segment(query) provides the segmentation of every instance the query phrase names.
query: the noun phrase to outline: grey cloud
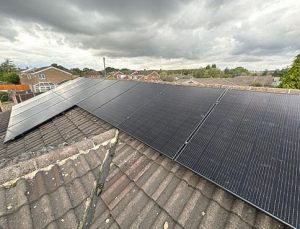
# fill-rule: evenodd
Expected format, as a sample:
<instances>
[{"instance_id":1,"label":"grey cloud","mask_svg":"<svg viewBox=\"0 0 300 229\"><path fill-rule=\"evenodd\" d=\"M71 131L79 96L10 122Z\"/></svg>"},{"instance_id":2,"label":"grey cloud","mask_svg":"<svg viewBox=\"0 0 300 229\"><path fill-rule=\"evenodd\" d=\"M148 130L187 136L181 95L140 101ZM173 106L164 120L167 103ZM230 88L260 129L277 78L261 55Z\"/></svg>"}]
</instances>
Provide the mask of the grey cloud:
<instances>
[{"instance_id":1,"label":"grey cloud","mask_svg":"<svg viewBox=\"0 0 300 229\"><path fill-rule=\"evenodd\" d=\"M116 58L123 58L146 57L170 59L175 58L205 62L209 61L218 62L238 61L243 62L259 62L266 57L281 55L283 59L287 58L286 53L295 50L300 50L300 20L298 16L300 12L300 8L291 8L287 5L283 5L282 1L242 0L233 1L225 0L190 0L186 1L174 0L156 0L152 1L146 0L88 0L84 1L76 0L54 0L50 1L30 0L9 0L0 2L0 22L11 20L27 29L33 34L37 31L49 31L63 36L67 43L78 48L91 50L94 55L104 55ZM0 28L0 36L13 41L18 33L9 25ZM274 12L260 13L265 9L274 7ZM54 34L51 39L57 39Z\"/></svg>"}]
</instances>

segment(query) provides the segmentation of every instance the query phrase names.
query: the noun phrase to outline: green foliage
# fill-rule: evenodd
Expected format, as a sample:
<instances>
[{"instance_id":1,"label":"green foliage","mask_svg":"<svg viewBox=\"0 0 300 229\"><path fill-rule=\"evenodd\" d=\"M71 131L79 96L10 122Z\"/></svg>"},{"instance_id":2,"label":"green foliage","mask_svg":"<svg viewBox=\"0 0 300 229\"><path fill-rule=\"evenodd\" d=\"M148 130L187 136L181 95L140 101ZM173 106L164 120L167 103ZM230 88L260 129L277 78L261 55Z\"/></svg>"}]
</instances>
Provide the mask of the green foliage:
<instances>
[{"instance_id":1,"label":"green foliage","mask_svg":"<svg viewBox=\"0 0 300 229\"><path fill-rule=\"evenodd\" d=\"M82 70L79 68L72 68L71 71L72 73L81 77L84 76L86 76L88 72L92 71L96 71L93 69L87 68L83 68Z\"/></svg>"},{"instance_id":2,"label":"green foliage","mask_svg":"<svg viewBox=\"0 0 300 229\"><path fill-rule=\"evenodd\" d=\"M227 67L224 71L225 74L229 77L244 76L251 75L249 71L246 69L242 67L237 67L233 69L227 69Z\"/></svg>"},{"instance_id":3,"label":"green foliage","mask_svg":"<svg viewBox=\"0 0 300 229\"><path fill-rule=\"evenodd\" d=\"M293 63L292 67L282 76L281 81L280 87L285 88L289 88L300 89L300 54L298 54Z\"/></svg>"},{"instance_id":4,"label":"green foliage","mask_svg":"<svg viewBox=\"0 0 300 229\"><path fill-rule=\"evenodd\" d=\"M253 81L250 85L250 86L259 87L263 86L260 82L256 81Z\"/></svg>"},{"instance_id":5,"label":"green foliage","mask_svg":"<svg viewBox=\"0 0 300 229\"><path fill-rule=\"evenodd\" d=\"M4 92L0 91L0 101L2 102L6 102L11 100L11 99L8 93L6 92Z\"/></svg>"},{"instance_id":6,"label":"green foliage","mask_svg":"<svg viewBox=\"0 0 300 229\"><path fill-rule=\"evenodd\" d=\"M160 79L164 81L171 82L175 81L176 79L176 77L174 76L160 76Z\"/></svg>"},{"instance_id":7,"label":"green foliage","mask_svg":"<svg viewBox=\"0 0 300 229\"><path fill-rule=\"evenodd\" d=\"M8 59L6 59L2 64L1 62L0 69L0 81L16 84L20 83L20 80L18 75L17 70L14 64Z\"/></svg>"},{"instance_id":8,"label":"green foliage","mask_svg":"<svg viewBox=\"0 0 300 229\"><path fill-rule=\"evenodd\" d=\"M268 69L265 69L262 74L262 76L267 76L268 74Z\"/></svg>"},{"instance_id":9,"label":"green foliage","mask_svg":"<svg viewBox=\"0 0 300 229\"><path fill-rule=\"evenodd\" d=\"M272 74L272 76L277 77L283 77L289 70L289 68L284 68L280 70L278 69L276 69Z\"/></svg>"},{"instance_id":10,"label":"green foliage","mask_svg":"<svg viewBox=\"0 0 300 229\"><path fill-rule=\"evenodd\" d=\"M105 69L107 74L113 72L117 71L119 69L116 69L112 67L106 67Z\"/></svg>"}]
</instances>

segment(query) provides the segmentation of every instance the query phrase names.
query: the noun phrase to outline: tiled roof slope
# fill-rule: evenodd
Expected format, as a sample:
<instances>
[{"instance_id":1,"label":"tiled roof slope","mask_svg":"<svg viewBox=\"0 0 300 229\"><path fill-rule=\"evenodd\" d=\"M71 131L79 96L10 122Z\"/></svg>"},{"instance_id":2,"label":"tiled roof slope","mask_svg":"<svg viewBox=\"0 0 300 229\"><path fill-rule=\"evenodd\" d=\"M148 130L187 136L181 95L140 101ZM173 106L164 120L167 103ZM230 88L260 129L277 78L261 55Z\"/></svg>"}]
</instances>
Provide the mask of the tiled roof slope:
<instances>
[{"instance_id":1,"label":"tiled roof slope","mask_svg":"<svg viewBox=\"0 0 300 229\"><path fill-rule=\"evenodd\" d=\"M4 112L0 112L0 139L2 135L5 134L6 131L8 126L10 115L11 111L8 111ZM2 140L1 138L0 140Z\"/></svg>"},{"instance_id":2,"label":"tiled roof slope","mask_svg":"<svg viewBox=\"0 0 300 229\"><path fill-rule=\"evenodd\" d=\"M118 147L102 194L97 205L92 228L162 228L168 224L168 228L236 228L283 228L284 226L268 216L245 203L162 155L124 133L121 133ZM106 141L114 130L110 130L95 137L70 146L65 147L14 166L18 171L11 175L13 168L8 167L1 171L2 177L2 182L7 182L4 177L12 179L24 176L15 182L9 182L9 187L0 187L0 225L5 228L75 228L82 218L86 199L89 194L106 150L101 144Z\"/></svg>"},{"instance_id":3,"label":"tiled roof slope","mask_svg":"<svg viewBox=\"0 0 300 229\"><path fill-rule=\"evenodd\" d=\"M9 164L15 163L21 160L26 160L34 156L46 153L53 148L64 145L90 137L101 133L111 128L112 128L109 124L101 120L80 108L75 107L45 123L14 140L4 144L3 142L7 128L10 113L8 112L1 114L0 119L0 169Z\"/></svg>"}]
</instances>

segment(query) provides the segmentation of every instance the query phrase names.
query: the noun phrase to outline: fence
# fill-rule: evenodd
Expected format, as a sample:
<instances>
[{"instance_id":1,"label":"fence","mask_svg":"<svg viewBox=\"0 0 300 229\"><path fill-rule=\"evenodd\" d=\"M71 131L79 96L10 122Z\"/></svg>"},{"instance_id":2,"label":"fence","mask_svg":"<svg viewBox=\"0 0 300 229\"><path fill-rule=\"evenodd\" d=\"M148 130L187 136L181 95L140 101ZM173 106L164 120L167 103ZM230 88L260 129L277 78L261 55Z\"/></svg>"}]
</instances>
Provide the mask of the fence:
<instances>
[{"instance_id":1,"label":"fence","mask_svg":"<svg viewBox=\"0 0 300 229\"><path fill-rule=\"evenodd\" d=\"M0 90L8 90L21 91L25 91L29 90L29 86L27 85L22 84L22 85L6 84L0 84Z\"/></svg>"}]
</instances>

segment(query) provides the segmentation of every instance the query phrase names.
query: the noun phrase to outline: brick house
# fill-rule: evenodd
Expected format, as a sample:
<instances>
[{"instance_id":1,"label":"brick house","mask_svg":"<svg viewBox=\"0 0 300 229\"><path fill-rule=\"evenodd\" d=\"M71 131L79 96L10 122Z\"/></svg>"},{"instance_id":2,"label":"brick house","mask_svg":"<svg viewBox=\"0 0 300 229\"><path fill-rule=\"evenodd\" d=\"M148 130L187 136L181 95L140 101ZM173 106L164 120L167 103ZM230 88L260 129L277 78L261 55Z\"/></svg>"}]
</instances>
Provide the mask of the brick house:
<instances>
[{"instance_id":1,"label":"brick house","mask_svg":"<svg viewBox=\"0 0 300 229\"><path fill-rule=\"evenodd\" d=\"M160 78L160 74L157 72L156 71L152 71L152 72L145 76L140 78L139 80L153 81L161 79Z\"/></svg>"},{"instance_id":2,"label":"brick house","mask_svg":"<svg viewBox=\"0 0 300 229\"><path fill-rule=\"evenodd\" d=\"M71 73L52 66L47 66L49 67L45 67L33 69L29 69L22 71L21 71L19 75L21 84L23 84L28 85L31 91L36 92L44 92L48 90L50 90L54 88L61 83L66 81L71 80L74 78L72 74Z\"/></svg>"},{"instance_id":3,"label":"brick house","mask_svg":"<svg viewBox=\"0 0 300 229\"><path fill-rule=\"evenodd\" d=\"M135 71L130 75L131 79L136 80L138 80L144 77L145 77L145 71Z\"/></svg>"},{"instance_id":4,"label":"brick house","mask_svg":"<svg viewBox=\"0 0 300 229\"><path fill-rule=\"evenodd\" d=\"M120 71L116 71L118 72L113 73L113 77L115 77L117 79L127 79L125 80L129 79L129 76Z\"/></svg>"},{"instance_id":5,"label":"brick house","mask_svg":"<svg viewBox=\"0 0 300 229\"><path fill-rule=\"evenodd\" d=\"M83 77L97 79L99 79L103 77L103 75L101 71L97 71L92 69L88 71L83 74Z\"/></svg>"}]
</instances>

